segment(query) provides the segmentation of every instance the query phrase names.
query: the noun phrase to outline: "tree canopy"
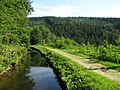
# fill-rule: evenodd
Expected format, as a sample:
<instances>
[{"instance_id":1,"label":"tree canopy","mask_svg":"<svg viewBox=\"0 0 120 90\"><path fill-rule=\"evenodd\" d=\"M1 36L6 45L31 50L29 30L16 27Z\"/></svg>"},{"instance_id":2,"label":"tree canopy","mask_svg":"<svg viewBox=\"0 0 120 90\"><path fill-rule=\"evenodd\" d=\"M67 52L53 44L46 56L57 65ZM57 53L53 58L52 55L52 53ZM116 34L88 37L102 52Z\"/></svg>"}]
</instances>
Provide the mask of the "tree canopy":
<instances>
[{"instance_id":1,"label":"tree canopy","mask_svg":"<svg viewBox=\"0 0 120 90\"><path fill-rule=\"evenodd\" d=\"M85 43L86 45L89 41L90 44L100 45L104 43L104 40L107 40L109 43L114 44L115 44L115 41L119 34L120 34L120 30L119 26L117 26L116 26L116 22L114 22L114 20L118 20L119 23L119 19L113 18L109 19L111 18L93 18L81 17L75 18L77 17L32 17L34 18L30 18L31 24L31 26L35 26L44 25L48 27L52 33L53 33L58 37L63 37L68 38L74 40L78 43L80 44ZM117 24L118 25L120 23Z\"/></svg>"}]
</instances>

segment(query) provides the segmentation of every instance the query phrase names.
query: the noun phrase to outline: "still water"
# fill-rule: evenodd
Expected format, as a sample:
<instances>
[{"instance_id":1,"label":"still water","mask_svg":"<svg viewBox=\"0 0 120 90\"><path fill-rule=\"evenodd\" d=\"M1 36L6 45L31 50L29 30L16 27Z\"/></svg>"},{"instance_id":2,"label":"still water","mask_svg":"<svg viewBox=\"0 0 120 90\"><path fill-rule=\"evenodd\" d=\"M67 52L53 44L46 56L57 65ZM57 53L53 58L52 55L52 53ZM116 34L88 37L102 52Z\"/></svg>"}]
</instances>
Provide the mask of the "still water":
<instances>
[{"instance_id":1,"label":"still water","mask_svg":"<svg viewBox=\"0 0 120 90\"><path fill-rule=\"evenodd\" d=\"M0 90L61 90L61 87L60 87L53 71L52 68L49 67L48 63L47 63L45 58L41 56L42 55L37 52L32 52L28 54L26 58L24 58L20 65L16 66L13 70L11 70L6 74L0 78Z\"/></svg>"}]
</instances>

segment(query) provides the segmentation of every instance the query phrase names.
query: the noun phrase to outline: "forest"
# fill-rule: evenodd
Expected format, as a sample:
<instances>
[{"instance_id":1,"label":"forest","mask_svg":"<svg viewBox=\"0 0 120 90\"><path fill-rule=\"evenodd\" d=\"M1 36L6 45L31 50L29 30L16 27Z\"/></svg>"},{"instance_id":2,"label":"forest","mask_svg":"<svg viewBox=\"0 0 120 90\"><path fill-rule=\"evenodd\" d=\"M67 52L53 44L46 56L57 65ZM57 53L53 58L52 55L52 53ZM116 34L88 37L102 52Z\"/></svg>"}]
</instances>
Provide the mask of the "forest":
<instances>
[{"instance_id":1,"label":"forest","mask_svg":"<svg viewBox=\"0 0 120 90\"><path fill-rule=\"evenodd\" d=\"M31 39L35 39L31 41L37 41L35 42L30 44L35 44L37 43L46 44L56 48L67 49L66 51L70 51L72 53L83 54L89 56L89 58L97 59L100 61L106 61L115 63L119 64L120 62L120 55L119 57L120 50L120 46L119 48L120 42L120 37L119 18L99 18L81 17L33 17L28 19L30 19L30 26L35 27L34 33L32 32L31 32L33 36ZM43 33L43 29L41 30L42 27L40 26L44 26L44 35ZM71 50L74 50L73 53ZM47 33L47 37L45 36ZM42 35L39 35L40 33ZM46 30L45 28L46 26ZM34 34L35 32L35 36ZM69 48L70 50L68 50ZM38 37L39 36L39 39ZM41 38L43 39L40 39Z\"/></svg>"},{"instance_id":2,"label":"forest","mask_svg":"<svg viewBox=\"0 0 120 90\"><path fill-rule=\"evenodd\" d=\"M104 43L104 40L108 41L111 44L116 44L115 39L116 41L116 39L120 33L119 23L119 17L118 19L116 18L97 18L81 17L65 17L67 18L61 17L32 17L31 19L30 17L30 22L32 22L31 25L34 26L44 25L49 28L52 33L53 33L58 37L62 37L71 39L80 44L85 43L83 44L87 44L89 42L90 44L101 45Z\"/></svg>"},{"instance_id":3,"label":"forest","mask_svg":"<svg viewBox=\"0 0 120 90\"><path fill-rule=\"evenodd\" d=\"M102 64L107 66L112 69L114 69L120 71L120 22L120 18L116 18L88 17L56 17L52 16L42 17L28 17L29 14L33 11L34 11L32 6L31 5L32 2L29 0L0 0L0 10L0 61L0 73L6 70L10 66L14 67L14 64L17 64L22 57L32 45L38 45L47 46L60 49L69 53L87 58L88 58L94 61ZM69 89L67 90L71 90L73 89Z\"/></svg>"}]
</instances>

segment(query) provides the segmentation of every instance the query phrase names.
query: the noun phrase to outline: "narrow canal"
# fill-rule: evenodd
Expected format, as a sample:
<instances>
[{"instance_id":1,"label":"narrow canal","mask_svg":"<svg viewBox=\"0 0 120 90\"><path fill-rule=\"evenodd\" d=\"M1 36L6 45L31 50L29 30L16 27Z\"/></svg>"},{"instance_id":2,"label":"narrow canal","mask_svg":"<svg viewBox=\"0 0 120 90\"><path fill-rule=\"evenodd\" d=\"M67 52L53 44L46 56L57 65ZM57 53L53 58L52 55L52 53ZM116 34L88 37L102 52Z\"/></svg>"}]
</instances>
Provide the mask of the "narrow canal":
<instances>
[{"instance_id":1,"label":"narrow canal","mask_svg":"<svg viewBox=\"0 0 120 90\"><path fill-rule=\"evenodd\" d=\"M51 69L43 56L42 58L42 55L37 52L31 52L26 55L28 56L24 58L23 62L20 62L22 63L11 70L6 74L0 78L0 90L62 90L60 86L52 69L52 67Z\"/></svg>"}]
</instances>

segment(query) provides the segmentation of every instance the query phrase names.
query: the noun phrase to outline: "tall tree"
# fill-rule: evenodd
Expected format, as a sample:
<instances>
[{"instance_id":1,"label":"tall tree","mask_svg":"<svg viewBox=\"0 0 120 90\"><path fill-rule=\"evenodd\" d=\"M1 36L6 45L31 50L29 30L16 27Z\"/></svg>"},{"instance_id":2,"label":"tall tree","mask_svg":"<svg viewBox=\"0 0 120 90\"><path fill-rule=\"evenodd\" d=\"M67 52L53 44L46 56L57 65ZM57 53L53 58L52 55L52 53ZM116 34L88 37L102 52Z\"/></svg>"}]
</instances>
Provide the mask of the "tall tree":
<instances>
[{"instance_id":1,"label":"tall tree","mask_svg":"<svg viewBox=\"0 0 120 90\"><path fill-rule=\"evenodd\" d=\"M5 37L6 37L8 37L9 40L11 37L12 34L15 38L16 37L18 39L20 39L20 36L19 36L22 32L26 28L28 19L27 20L27 15L33 10L31 6L31 1L27 0L0 0L0 36L2 40L0 41L4 43ZM8 33L9 34L11 34L11 35L8 35ZM18 41L13 41L16 42ZM7 35L7 36L6 35L7 33ZM20 41L21 43L21 40Z\"/></svg>"}]
</instances>

